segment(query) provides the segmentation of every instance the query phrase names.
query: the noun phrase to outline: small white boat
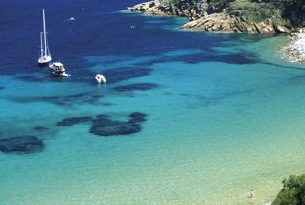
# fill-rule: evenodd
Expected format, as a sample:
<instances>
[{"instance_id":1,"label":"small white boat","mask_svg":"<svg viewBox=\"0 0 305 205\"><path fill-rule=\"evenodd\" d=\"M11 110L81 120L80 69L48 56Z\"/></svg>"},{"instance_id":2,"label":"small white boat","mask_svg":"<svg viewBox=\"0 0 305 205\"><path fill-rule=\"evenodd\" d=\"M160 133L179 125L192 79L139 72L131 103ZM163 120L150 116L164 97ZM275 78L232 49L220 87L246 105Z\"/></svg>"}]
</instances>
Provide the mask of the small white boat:
<instances>
[{"instance_id":1,"label":"small white boat","mask_svg":"<svg viewBox=\"0 0 305 205\"><path fill-rule=\"evenodd\" d=\"M49 64L50 69L54 71L51 73L57 76L61 76L68 77L72 75L65 73L65 69L62 63L58 62L53 62Z\"/></svg>"},{"instance_id":2,"label":"small white boat","mask_svg":"<svg viewBox=\"0 0 305 205\"><path fill-rule=\"evenodd\" d=\"M47 42L47 36L45 20L45 13L43 8L43 32L40 32L40 41L41 45L40 46L41 50L40 52L40 56L38 60L39 65L40 64L43 64L51 62L52 59Z\"/></svg>"},{"instance_id":3,"label":"small white boat","mask_svg":"<svg viewBox=\"0 0 305 205\"><path fill-rule=\"evenodd\" d=\"M106 83L106 79L104 75L100 74L97 74L95 77L96 80L100 83Z\"/></svg>"}]
</instances>

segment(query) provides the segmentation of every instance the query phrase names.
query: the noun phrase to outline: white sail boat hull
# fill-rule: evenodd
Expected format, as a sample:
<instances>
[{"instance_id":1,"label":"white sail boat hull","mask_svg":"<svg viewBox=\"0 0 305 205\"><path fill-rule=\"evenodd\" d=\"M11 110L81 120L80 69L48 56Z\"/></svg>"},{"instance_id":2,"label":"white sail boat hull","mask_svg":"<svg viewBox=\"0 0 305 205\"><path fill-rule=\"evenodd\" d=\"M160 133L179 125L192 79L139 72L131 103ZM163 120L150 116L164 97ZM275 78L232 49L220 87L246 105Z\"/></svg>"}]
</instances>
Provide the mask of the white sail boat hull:
<instances>
[{"instance_id":1,"label":"white sail boat hull","mask_svg":"<svg viewBox=\"0 0 305 205\"><path fill-rule=\"evenodd\" d=\"M48 63L52 61L52 57L50 56L43 56L45 57L41 57L38 59L38 63L40 64L44 64Z\"/></svg>"}]
</instances>

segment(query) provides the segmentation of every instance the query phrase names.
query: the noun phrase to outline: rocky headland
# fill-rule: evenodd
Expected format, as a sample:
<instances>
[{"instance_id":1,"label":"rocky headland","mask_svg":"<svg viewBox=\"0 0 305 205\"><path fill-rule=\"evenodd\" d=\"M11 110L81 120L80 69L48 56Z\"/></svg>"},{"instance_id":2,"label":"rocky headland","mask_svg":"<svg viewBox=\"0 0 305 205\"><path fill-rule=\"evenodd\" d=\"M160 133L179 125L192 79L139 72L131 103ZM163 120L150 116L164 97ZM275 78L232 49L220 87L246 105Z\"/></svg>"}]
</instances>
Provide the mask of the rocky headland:
<instances>
[{"instance_id":1,"label":"rocky headland","mask_svg":"<svg viewBox=\"0 0 305 205\"><path fill-rule=\"evenodd\" d=\"M301 22L305 17L305 12L297 13L292 9L295 7L283 5L283 3L278 1L266 3L264 0L225 0L221 1L209 0L180 0L175 3L168 3L168 1L154 0L126 8L126 11L143 13L144 15L163 16L179 16L188 18L190 21L179 28L183 30L225 33L275 33L290 34L291 39L289 44L284 50L290 60L296 62L305 62L305 26L305 21Z\"/></svg>"},{"instance_id":2,"label":"rocky headland","mask_svg":"<svg viewBox=\"0 0 305 205\"><path fill-rule=\"evenodd\" d=\"M258 8L264 7L268 4L249 3L244 7L247 9L242 10L233 3L229 3L225 1L221 3L214 3L209 1L193 4L195 5L190 4L188 0L182 0L176 4L172 4L164 2L160 3L158 0L154 0L136 5L132 7L129 7L125 10L132 12L140 12L146 15L167 16L176 16L187 17L190 21L180 28L184 30L203 31L210 32L243 33L292 33L297 31L296 27L291 26L287 21L283 20L278 11L270 12L270 17L266 18L262 18L265 16L260 16L262 12Z\"/></svg>"},{"instance_id":3,"label":"rocky headland","mask_svg":"<svg viewBox=\"0 0 305 205\"><path fill-rule=\"evenodd\" d=\"M189 22L182 26L181 29L186 30L206 31L209 32L220 32L251 33L289 33L291 32L290 28L283 26L273 24L272 19L266 19L267 23L262 22L256 23L247 21L244 17L237 17L231 16L224 12L220 13L215 13L201 17L198 19Z\"/></svg>"}]
</instances>

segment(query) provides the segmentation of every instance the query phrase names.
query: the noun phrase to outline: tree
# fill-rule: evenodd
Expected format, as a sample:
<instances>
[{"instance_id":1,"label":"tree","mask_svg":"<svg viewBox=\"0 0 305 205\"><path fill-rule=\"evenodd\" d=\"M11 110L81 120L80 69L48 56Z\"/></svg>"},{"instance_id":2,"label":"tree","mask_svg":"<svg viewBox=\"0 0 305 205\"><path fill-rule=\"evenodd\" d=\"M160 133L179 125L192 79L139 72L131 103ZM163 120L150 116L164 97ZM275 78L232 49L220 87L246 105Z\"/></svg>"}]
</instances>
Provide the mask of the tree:
<instances>
[{"instance_id":1,"label":"tree","mask_svg":"<svg viewBox=\"0 0 305 205\"><path fill-rule=\"evenodd\" d=\"M292 175L288 177L290 178L283 180L283 187L281 191L278 194L276 198L273 202L272 205L304 205L305 203L305 174L303 174L299 176Z\"/></svg>"}]
</instances>

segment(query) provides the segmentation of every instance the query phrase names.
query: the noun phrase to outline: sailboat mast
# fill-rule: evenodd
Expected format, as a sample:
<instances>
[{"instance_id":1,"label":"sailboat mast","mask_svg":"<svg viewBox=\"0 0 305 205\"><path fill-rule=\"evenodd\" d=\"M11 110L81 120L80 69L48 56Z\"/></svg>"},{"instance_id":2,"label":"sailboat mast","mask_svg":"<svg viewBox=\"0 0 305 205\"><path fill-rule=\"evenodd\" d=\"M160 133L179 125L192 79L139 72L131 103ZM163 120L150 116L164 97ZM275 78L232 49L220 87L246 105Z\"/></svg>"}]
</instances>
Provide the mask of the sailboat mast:
<instances>
[{"instance_id":1,"label":"sailboat mast","mask_svg":"<svg viewBox=\"0 0 305 205\"><path fill-rule=\"evenodd\" d=\"M40 44L41 52L41 58L43 58L43 50L44 52L43 47L43 42L42 38L43 34L44 33L40 32L40 42L41 46Z\"/></svg>"},{"instance_id":2,"label":"sailboat mast","mask_svg":"<svg viewBox=\"0 0 305 205\"><path fill-rule=\"evenodd\" d=\"M47 40L46 26L45 19L45 13L43 8L43 32L40 32L40 56L38 60L39 65L40 64L44 64L50 62L52 59L47 43L48 43Z\"/></svg>"},{"instance_id":3,"label":"sailboat mast","mask_svg":"<svg viewBox=\"0 0 305 205\"><path fill-rule=\"evenodd\" d=\"M46 32L45 17L45 13L43 8L43 26L44 40L44 55L47 56L47 47L46 36Z\"/></svg>"}]
</instances>

